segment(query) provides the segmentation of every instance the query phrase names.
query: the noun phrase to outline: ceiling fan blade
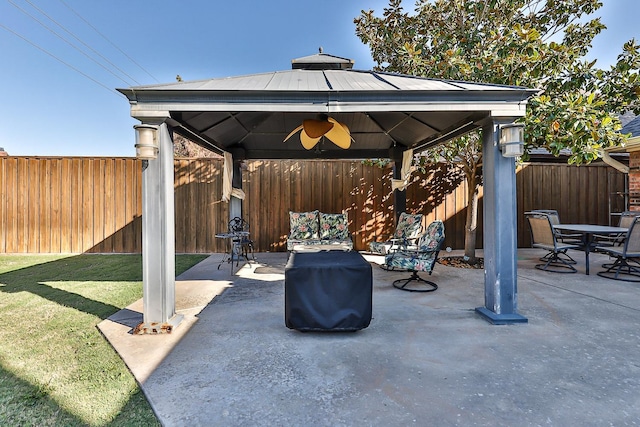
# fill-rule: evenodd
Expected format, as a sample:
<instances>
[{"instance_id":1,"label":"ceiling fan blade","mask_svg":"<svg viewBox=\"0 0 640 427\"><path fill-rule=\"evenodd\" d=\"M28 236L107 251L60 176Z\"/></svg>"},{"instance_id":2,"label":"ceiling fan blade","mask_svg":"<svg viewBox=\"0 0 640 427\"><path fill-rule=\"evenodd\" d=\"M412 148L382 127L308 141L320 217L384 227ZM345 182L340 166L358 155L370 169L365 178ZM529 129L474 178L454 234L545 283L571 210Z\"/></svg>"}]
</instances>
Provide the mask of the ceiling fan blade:
<instances>
[{"instance_id":1,"label":"ceiling fan blade","mask_svg":"<svg viewBox=\"0 0 640 427\"><path fill-rule=\"evenodd\" d=\"M303 121L303 128L307 135L312 138L319 138L325 134L334 127L334 124L327 121L318 120L312 119L308 119Z\"/></svg>"},{"instance_id":2,"label":"ceiling fan blade","mask_svg":"<svg viewBox=\"0 0 640 427\"><path fill-rule=\"evenodd\" d=\"M352 136L351 137L350 131L347 125L343 123L339 122L335 122L342 126L345 130L350 136L351 141L354 142L356 142L355 141Z\"/></svg>"},{"instance_id":3,"label":"ceiling fan blade","mask_svg":"<svg viewBox=\"0 0 640 427\"><path fill-rule=\"evenodd\" d=\"M304 126L300 125L287 135L287 137L282 141L285 142L292 136L297 132L303 129L303 127Z\"/></svg>"},{"instance_id":4,"label":"ceiling fan blade","mask_svg":"<svg viewBox=\"0 0 640 427\"><path fill-rule=\"evenodd\" d=\"M310 150L315 147L315 146L321 138L321 136L316 138L312 138L306 134L305 130L303 129L300 133L300 137L301 143L304 148L308 150Z\"/></svg>"},{"instance_id":5,"label":"ceiling fan blade","mask_svg":"<svg viewBox=\"0 0 640 427\"><path fill-rule=\"evenodd\" d=\"M326 133L325 136L336 145L341 148L346 149L350 148L351 142L351 137L347 127L345 130L345 126L331 118L328 119L335 124L333 128Z\"/></svg>"}]
</instances>

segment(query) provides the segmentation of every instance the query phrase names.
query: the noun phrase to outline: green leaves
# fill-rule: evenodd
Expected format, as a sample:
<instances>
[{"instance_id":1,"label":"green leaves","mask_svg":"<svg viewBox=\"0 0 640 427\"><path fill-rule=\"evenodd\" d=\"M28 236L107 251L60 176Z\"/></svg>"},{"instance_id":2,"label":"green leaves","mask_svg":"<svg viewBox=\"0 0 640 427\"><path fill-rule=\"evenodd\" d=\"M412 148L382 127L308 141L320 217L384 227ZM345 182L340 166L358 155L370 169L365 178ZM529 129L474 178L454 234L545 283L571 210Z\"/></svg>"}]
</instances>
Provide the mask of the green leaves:
<instances>
[{"instance_id":1,"label":"green leaves","mask_svg":"<svg viewBox=\"0 0 640 427\"><path fill-rule=\"evenodd\" d=\"M526 120L527 148L544 147L557 155L564 149L571 153L570 163L587 163L597 158L597 148L621 144L625 138L618 133L619 125L612 114L630 110L640 114L640 80L638 76L640 65L640 47L633 39L625 43L615 65L608 70L596 69L596 61L586 61L585 57L595 36L607 28L598 19L589 17L603 4L597 0L568 0L557 2L534 0L489 1L483 0L418 0L414 13L407 13L402 9L400 0L391 0L380 19L370 10L355 19L356 33L370 49L374 60L379 64L376 69L438 78L523 86L542 89L545 95L530 100Z\"/></svg>"},{"instance_id":2,"label":"green leaves","mask_svg":"<svg viewBox=\"0 0 640 427\"><path fill-rule=\"evenodd\" d=\"M530 104L531 110L537 113L527 115L525 133L531 141L535 141L537 147L544 147L557 157L564 150L568 153L570 164L578 164L589 163L598 158L600 149L623 144L625 137L619 133L621 126L619 119L613 114L604 109L606 102L594 93L585 96L573 93L564 93L555 98L547 95L542 95L531 99Z\"/></svg>"}]
</instances>

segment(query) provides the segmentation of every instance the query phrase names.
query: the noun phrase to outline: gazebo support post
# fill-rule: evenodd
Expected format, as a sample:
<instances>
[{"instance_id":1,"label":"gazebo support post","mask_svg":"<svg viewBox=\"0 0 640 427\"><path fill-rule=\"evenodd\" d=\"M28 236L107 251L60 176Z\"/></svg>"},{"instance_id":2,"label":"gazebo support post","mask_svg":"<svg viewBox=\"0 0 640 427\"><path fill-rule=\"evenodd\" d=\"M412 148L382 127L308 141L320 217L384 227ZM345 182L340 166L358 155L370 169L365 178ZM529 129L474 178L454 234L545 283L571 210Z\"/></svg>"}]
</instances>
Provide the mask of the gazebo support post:
<instances>
[{"instance_id":1,"label":"gazebo support post","mask_svg":"<svg viewBox=\"0 0 640 427\"><path fill-rule=\"evenodd\" d=\"M233 159L233 164L232 187L242 189L242 169L241 165L243 163L239 160L244 158L244 150L235 150L231 152ZM243 211L242 207L243 201L235 196L231 196L229 207L229 218L230 220L236 217L243 217Z\"/></svg>"},{"instance_id":2,"label":"gazebo support post","mask_svg":"<svg viewBox=\"0 0 640 427\"><path fill-rule=\"evenodd\" d=\"M406 211L406 190L399 191L397 188L394 192L394 211L396 218L396 224L398 220L401 213ZM393 179L401 179L401 174L402 162L395 161L393 169Z\"/></svg>"},{"instance_id":3,"label":"gazebo support post","mask_svg":"<svg viewBox=\"0 0 640 427\"><path fill-rule=\"evenodd\" d=\"M401 191L396 189L393 193L394 210L395 218L395 224L397 224L399 218L401 213L406 211L406 190ZM401 179L402 159L403 151L396 147L390 148L390 155L393 162L393 179Z\"/></svg>"},{"instance_id":4,"label":"gazebo support post","mask_svg":"<svg viewBox=\"0 0 640 427\"><path fill-rule=\"evenodd\" d=\"M514 158L503 157L499 145L499 124L512 123L512 118L498 119L488 119L483 126L483 162L484 226L485 290L485 306L476 308L476 312L493 324L527 323L527 319L517 313L517 210L515 162Z\"/></svg>"},{"instance_id":5,"label":"gazebo support post","mask_svg":"<svg viewBox=\"0 0 640 427\"><path fill-rule=\"evenodd\" d=\"M143 322L135 328L134 334L147 334L170 333L184 317L175 313L175 232L174 209L174 164L173 143L167 125L163 123L158 127L157 136L159 149L157 159L143 160L142 185L142 258L143 280Z\"/></svg>"}]
</instances>

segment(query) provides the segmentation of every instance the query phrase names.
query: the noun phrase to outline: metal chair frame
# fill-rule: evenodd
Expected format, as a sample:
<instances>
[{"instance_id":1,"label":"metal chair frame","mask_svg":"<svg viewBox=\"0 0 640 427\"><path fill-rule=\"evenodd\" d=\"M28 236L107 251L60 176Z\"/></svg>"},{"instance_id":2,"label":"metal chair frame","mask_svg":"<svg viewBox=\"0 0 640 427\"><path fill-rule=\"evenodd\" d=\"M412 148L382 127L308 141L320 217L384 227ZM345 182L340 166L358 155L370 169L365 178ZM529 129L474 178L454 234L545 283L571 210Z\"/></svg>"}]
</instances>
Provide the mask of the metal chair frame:
<instances>
[{"instance_id":1,"label":"metal chair frame","mask_svg":"<svg viewBox=\"0 0 640 427\"><path fill-rule=\"evenodd\" d=\"M231 272L233 275L235 260L235 267L239 266L240 257L244 257L249 262L249 252L251 255L251 260L255 261L253 242L249 237L249 223L240 217L233 217L228 224L228 232L218 236L230 240L230 251L227 257L220 261L217 267L219 269L224 262L231 264Z\"/></svg>"},{"instance_id":2,"label":"metal chair frame","mask_svg":"<svg viewBox=\"0 0 640 427\"><path fill-rule=\"evenodd\" d=\"M596 241L596 247L609 246L621 246L624 244L626 237L626 233L620 233L622 234L611 236L612 235L604 236L595 235L594 238ZM618 225L620 227L628 229L632 224L635 217L640 216L640 212L634 211L625 211L620 214L620 219ZM613 266L613 263L608 262L601 264L603 268L607 269ZM601 253L601 248L597 250Z\"/></svg>"},{"instance_id":3,"label":"metal chair frame","mask_svg":"<svg viewBox=\"0 0 640 427\"><path fill-rule=\"evenodd\" d=\"M544 249L550 252L540 259L544 263L535 265L535 268L545 271L559 273L575 273L577 271L573 265L577 262L566 253L569 249L580 249L581 246L577 244L559 242L559 235L555 232L551 218L547 213L537 211L525 212L530 227L532 247Z\"/></svg>"},{"instance_id":4,"label":"metal chair frame","mask_svg":"<svg viewBox=\"0 0 640 427\"><path fill-rule=\"evenodd\" d=\"M409 271L413 274L408 278L398 279L392 282L393 286L398 289L411 292L432 292L438 289L438 285L431 281L422 278L418 275L418 271L426 271L431 275L437 261L440 250L445 238L443 221L433 221L427 228L419 240L415 250L402 249L386 255L385 264L396 258L420 259L426 255L432 262L429 270L405 269L405 271ZM441 228L441 232L437 237L436 244L428 249L424 249L429 243L427 239L431 240L431 230L435 227ZM423 285L419 288L408 286L412 281Z\"/></svg>"},{"instance_id":5,"label":"metal chair frame","mask_svg":"<svg viewBox=\"0 0 640 427\"><path fill-rule=\"evenodd\" d=\"M562 233L561 231L554 228L554 232L560 242L579 245L583 245L582 234L572 234ZM552 225L553 226L560 224L560 218L557 210L545 209L538 209L530 211L536 213L543 213L548 215ZM577 264L576 260L566 253L561 253L557 256L563 258L568 263L573 264ZM550 253L540 258L540 261L547 262L552 254Z\"/></svg>"},{"instance_id":6,"label":"metal chair frame","mask_svg":"<svg viewBox=\"0 0 640 427\"><path fill-rule=\"evenodd\" d=\"M607 269L597 273L600 277L630 282L640 282L640 263L637 258L640 258L640 217L634 216L631 225L629 226L622 246L597 246L596 248L601 252L616 257L616 261L611 264L604 264L603 267Z\"/></svg>"},{"instance_id":7,"label":"metal chair frame","mask_svg":"<svg viewBox=\"0 0 640 427\"><path fill-rule=\"evenodd\" d=\"M248 255L250 251L253 261L255 258L253 248L253 241L247 235L238 235L231 240L235 248L234 253L244 257L248 261L249 259ZM250 228L249 223L241 217L235 217L229 221L229 233L249 232Z\"/></svg>"}]
</instances>

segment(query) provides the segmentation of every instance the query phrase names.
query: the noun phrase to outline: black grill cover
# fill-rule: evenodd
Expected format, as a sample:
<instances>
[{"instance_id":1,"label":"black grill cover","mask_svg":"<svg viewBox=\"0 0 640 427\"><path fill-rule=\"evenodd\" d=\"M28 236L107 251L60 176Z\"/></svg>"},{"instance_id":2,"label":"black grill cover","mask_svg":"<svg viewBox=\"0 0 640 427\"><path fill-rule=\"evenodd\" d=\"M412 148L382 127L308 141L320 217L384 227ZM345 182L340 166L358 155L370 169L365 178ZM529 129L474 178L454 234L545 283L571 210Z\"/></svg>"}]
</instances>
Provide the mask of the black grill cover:
<instances>
[{"instance_id":1,"label":"black grill cover","mask_svg":"<svg viewBox=\"0 0 640 427\"><path fill-rule=\"evenodd\" d=\"M285 269L285 323L288 328L304 331L352 331L365 328L370 324L372 313L372 267L358 252L324 251L315 253L292 253Z\"/></svg>"}]
</instances>

